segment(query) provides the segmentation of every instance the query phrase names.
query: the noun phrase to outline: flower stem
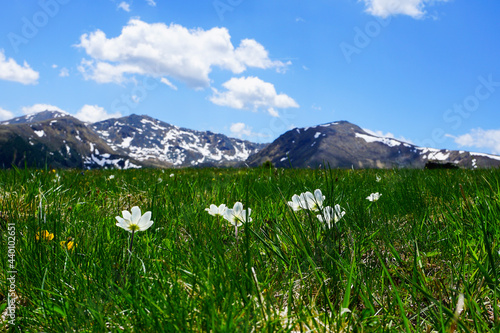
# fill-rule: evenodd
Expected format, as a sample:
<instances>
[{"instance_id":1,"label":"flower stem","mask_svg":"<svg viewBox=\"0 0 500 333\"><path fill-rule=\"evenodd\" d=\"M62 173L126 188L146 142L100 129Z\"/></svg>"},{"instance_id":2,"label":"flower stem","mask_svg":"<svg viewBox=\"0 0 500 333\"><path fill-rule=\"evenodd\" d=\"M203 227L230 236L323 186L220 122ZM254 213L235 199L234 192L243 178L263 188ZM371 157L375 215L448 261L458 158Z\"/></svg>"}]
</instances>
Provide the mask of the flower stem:
<instances>
[{"instance_id":1,"label":"flower stem","mask_svg":"<svg viewBox=\"0 0 500 333\"><path fill-rule=\"evenodd\" d=\"M126 268L125 271L125 273L123 277L124 279L123 283L126 284L128 272L128 269L130 265L132 254L133 239L134 239L135 230L132 230L132 232L130 244L128 249L129 255Z\"/></svg>"},{"instance_id":2,"label":"flower stem","mask_svg":"<svg viewBox=\"0 0 500 333\"><path fill-rule=\"evenodd\" d=\"M132 251L133 242L135 231L134 229L132 232L130 244L129 249L129 253L133 252Z\"/></svg>"}]
</instances>

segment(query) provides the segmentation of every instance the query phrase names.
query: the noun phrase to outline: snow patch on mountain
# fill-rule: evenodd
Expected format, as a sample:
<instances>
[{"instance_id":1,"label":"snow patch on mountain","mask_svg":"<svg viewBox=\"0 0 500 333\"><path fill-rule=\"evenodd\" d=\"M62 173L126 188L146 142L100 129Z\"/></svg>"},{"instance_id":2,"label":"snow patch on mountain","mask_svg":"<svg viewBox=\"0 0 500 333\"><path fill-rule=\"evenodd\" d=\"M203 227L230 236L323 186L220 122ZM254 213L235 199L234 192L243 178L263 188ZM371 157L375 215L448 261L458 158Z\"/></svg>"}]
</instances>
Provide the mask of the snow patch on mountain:
<instances>
[{"instance_id":1,"label":"snow patch on mountain","mask_svg":"<svg viewBox=\"0 0 500 333\"><path fill-rule=\"evenodd\" d=\"M490 158L495 160L499 160L500 162L500 156L488 154L482 153L471 152L470 155L475 156L480 156Z\"/></svg>"},{"instance_id":2,"label":"snow patch on mountain","mask_svg":"<svg viewBox=\"0 0 500 333\"><path fill-rule=\"evenodd\" d=\"M43 137L45 134L46 133L42 130L34 130L34 133L39 137Z\"/></svg>"},{"instance_id":3,"label":"snow patch on mountain","mask_svg":"<svg viewBox=\"0 0 500 333\"><path fill-rule=\"evenodd\" d=\"M378 137L359 133L355 133L355 136L364 139L367 143L379 142L389 146L390 147L394 147L398 146L402 144L402 142L386 137Z\"/></svg>"},{"instance_id":4,"label":"snow patch on mountain","mask_svg":"<svg viewBox=\"0 0 500 333\"><path fill-rule=\"evenodd\" d=\"M124 152L132 158L138 161L156 161L177 166L195 166L207 163L223 164L229 162L243 162L252 154L257 152L262 145L250 143L242 140L229 138L223 135L210 132L203 132L181 128L146 116L132 115L124 118L108 120L93 124L93 128L106 143L116 152Z\"/></svg>"}]
</instances>

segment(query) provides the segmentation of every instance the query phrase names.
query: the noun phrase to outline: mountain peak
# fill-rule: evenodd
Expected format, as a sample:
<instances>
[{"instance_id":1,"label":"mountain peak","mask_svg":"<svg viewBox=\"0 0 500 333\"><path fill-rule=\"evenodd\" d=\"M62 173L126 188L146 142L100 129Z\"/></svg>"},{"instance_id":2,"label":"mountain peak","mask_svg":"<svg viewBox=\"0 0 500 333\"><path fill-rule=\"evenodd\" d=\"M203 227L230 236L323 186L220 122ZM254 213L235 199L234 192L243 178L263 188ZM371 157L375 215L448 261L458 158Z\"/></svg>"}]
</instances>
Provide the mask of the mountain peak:
<instances>
[{"instance_id":1,"label":"mountain peak","mask_svg":"<svg viewBox=\"0 0 500 333\"><path fill-rule=\"evenodd\" d=\"M248 159L247 163L252 166L257 166L267 161L271 161L276 167L287 167L291 166L300 168L315 167L328 163L332 168L382 168L405 167L423 168L428 161L449 162L461 166L470 168L500 166L500 157L492 155L481 155L467 152L428 148L423 148L391 138L378 136L373 133L369 133L358 126L347 121L343 120L310 127L292 129L283 134L273 142L259 152Z\"/></svg>"},{"instance_id":2,"label":"mountain peak","mask_svg":"<svg viewBox=\"0 0 500 333\"><path fill-rule=\"evenodd\" d=\"M55 110L46 110L44 111L30 114L14 118L6 121L0 122L0 124L4 124L6 125L11 124L34 123L58 118L69 117L73 117L68 113L63 111Z\"/></svg>"},{"instance_id":3,"label":"mountain peak","mask_svg":"<svg viewBox=\"0 0 500 333\"><path fill-rule=\"evenodd\" d=\"M133 158L146 164L150 163L154 166L174 166L179 167L209 165L233 165L244 162L247 157L261 149L264 145L227 137L227 136L206 131L199 131L178 127L148 116L132 114L128 116L116 119L109 119L90 125L108 144L114 151L124 153Z\"/></svg>"}]
</instances>

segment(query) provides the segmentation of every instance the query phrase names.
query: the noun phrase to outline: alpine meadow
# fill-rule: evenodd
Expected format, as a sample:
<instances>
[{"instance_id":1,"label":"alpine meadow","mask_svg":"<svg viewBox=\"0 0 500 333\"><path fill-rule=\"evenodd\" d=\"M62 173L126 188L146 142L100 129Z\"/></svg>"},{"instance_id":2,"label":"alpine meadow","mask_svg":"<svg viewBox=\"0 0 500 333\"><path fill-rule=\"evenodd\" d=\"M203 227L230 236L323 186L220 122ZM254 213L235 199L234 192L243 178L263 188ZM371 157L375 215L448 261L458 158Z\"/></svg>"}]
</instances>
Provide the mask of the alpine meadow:
<instances>
[{"instance_id":1,"label":"alpine meadow","mask_svg":"<svg viewBox=\"0 0 500 333\"><path fill-rule=\"evenodd\" d=\"M15 242L14 254L1 257L1 320L10 321L7 297L16 301L14 331L41 331L49 327L53 332L164 332L349 332L490 332L499 330L499 261L500 173L498 169L466 170L410 170L280 169L270 166L250 169L93 170L89 171L14 169L0 171L0 220L2 249Z\"/></svg>"},{"instance_id":2,"label":"alpine meadow","mask_svg":"<svg viewBox=\"0 0 500 333\"><path fill-rule=\"evenodd\" d=\"M4 0L0 6L0 332L155 333L500 333L500 1L434 0L105 0Z\"/></svg>"}]
</instances>

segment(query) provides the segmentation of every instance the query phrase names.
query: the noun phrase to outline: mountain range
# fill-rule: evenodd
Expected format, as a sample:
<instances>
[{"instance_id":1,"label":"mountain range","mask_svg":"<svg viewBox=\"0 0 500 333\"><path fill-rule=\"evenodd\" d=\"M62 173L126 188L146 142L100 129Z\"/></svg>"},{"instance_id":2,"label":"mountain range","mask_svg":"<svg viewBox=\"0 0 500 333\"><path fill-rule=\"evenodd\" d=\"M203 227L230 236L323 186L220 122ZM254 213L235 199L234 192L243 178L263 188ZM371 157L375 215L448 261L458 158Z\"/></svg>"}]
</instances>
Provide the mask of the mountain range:
<instances>
[{"instance_id":1,"label":"mountain range","mask_svg":"<svg viewBox=\"0 0 500 333\"><path fill-rule=\"evenodd\" d=\"M455 166L467 168L488 167L500 167L500 156L462 151L418 147L412 144L391 138L376 136L347 121L339 121L311 127L291 129L256 154L250 156L246 163L252 166L256 166L268 161L278 167L287 167L312 168L327 164L335 168L399 168L403 167L422 168L429 162L444 164L449 163Z\"/></svg>"},{"instance_id":2,"label":"mountain range","mask_svg":"<svg viewBox=\"0 0 500 333\"><path fill-rule=\"evenodd\" d=\"M115 119L110 119L94 123L84 123L69 114L57 111L45 111L36 114L19 117L0 123L0 166L7 167L14 165L18 167L28 166L41 167L48 165L55 168L83 168L87 169L107 167L116 168L162 167L237 166L242 163L252 154L262 149L266 145L228 137L208 131L196 131L175 126L147 116L132 115Z\"/></svg>"},{"instance_id":3,"label":"mountain range","mask_svg":"<svg viewBox=\"0 0 500 333\"><path fill-rule=\"evenodd\" d=\"M268 161L278 167L314 168L326 164L333 168L390 168L399 167L422 168L430 161L451 164L465 168L500 167L500 156L462 151L418 147L412 144L390 138L376 136L347 121L341 121L305 128L295 128L284 133L270 144L261 144L229 137L208 131L196 131L172 125L145 115L133 115L91 123L84 123L67 113L47 110L39 113L19 117L0 123L0 167L39 167L92 169L97 168L130 168L153 167L168 168L179 167L228 166L258 166Z\"/></svg>"}]
</instances>

